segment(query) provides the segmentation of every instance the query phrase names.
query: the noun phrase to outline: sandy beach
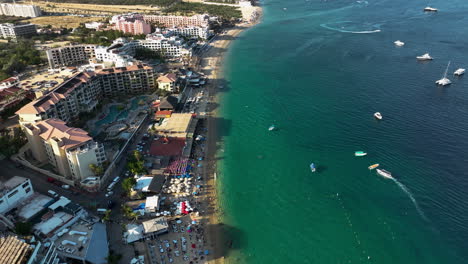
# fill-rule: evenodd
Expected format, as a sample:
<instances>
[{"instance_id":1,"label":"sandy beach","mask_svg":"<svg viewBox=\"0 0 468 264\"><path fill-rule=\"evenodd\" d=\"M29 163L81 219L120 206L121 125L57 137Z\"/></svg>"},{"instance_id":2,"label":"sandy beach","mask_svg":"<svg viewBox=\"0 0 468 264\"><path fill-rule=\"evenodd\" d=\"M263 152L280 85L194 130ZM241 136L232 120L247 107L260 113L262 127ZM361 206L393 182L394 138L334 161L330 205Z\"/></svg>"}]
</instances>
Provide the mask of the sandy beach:
<instances>
[{"instance_id":1,"label":"sandy beach","mask_svg":"<svg viewBox=\"0 0 468 264\"><path fill-rule=\"evenodd\" d=\"M229 248L229 240L223 237L223 225L222 221L223 215L223 211L218 202L217 185L216 179L217 167L216 151L221 143L217 132L218 126L217 118L219 115L219 105L221 101L222 93L219 92L219 86L224 85L223 66L225 56L230 44L234 41L240 33L256 24L257 23L251 23L237 26L227 30L225 34L219 36L213 41L209 50L202 54L200 62L200 70L204 72L210 81L208 88L209 95L212 105L217 105L216 109L211 109L207 114L207 148L206 159L207 163L203 172L206 183L207 190L205 199L207 208L205 219L208 227L206 231L208 243L212 256L207 263L216 264L224 263L226 253Z\"/></svg>"}]
</instances>

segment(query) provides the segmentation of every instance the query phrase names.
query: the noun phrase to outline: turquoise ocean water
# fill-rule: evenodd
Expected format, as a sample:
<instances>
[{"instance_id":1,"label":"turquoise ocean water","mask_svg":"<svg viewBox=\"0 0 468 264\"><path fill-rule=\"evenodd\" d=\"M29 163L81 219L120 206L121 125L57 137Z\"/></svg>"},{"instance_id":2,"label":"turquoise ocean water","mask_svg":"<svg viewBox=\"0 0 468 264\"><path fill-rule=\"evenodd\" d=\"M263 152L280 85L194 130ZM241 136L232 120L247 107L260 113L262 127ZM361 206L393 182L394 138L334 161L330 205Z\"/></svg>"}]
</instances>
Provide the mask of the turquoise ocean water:
<instances>
[{"instance_id":1,"label":"turquoise ocean water","mask_svg":"<svg viewBox=\"0 0 468 264\"><path fill-rule=\"evenodd\" d=\"M225 222L232 244L229 263L406 263L468 263L468 83L467 76L456 78L451 75L456 68L468 66L468 2L463 0L374 0L363 1L265 0L264 17L261 24L243 33L230 49L226 66L227 87L223 100L221 129L224 145L219 151L221 204L225 213ZM382 168L392 172L396 180L385 179L366 169L372 163L380 163ZM449 72L453 84L445 88L438 87L433 83L442 76L449 59L452 63ZM435 58L426 63L417 62L415 57L427 52ZM422 13L422 9L429 4L441 10L433 14ZM360 158L354 157L355 150L366 150L370 155ZM381 112L385 119L378 123L372 116L375 111ZM319 165L319 172L312 174L309 167L311 161ZM394 40L405 41L405 47L395 47ZM269 133L268 126L275 124L279 129Z\"/></svg>"}]
</instances>

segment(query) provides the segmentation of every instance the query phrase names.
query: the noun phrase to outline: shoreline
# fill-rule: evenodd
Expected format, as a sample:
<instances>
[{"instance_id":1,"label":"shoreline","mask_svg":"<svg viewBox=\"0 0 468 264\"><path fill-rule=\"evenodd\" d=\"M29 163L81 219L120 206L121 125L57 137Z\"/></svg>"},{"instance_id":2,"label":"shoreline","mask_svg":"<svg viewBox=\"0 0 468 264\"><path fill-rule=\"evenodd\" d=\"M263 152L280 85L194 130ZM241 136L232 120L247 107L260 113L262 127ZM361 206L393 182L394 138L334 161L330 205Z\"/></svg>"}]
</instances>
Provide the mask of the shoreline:
<instances>
[{"instance_id":1,"label":"shoreline","mask_svg":"<svg viewBox=\"0 0 468 264\"><path fill-rule=\"evenodd\" d=\"M212 42L212 48L202 55L200 59L200 70L206 72L211 72L207 76L211 82L207 88L209 94L210 102L219 107L208 112L206 120L207 134L207 144L206 159L207 163L204 168L203 174L207 191L204 198L206 208L208 213L204 216L207 224L207 240L211 254L208 264L221 264L225 263L225 252L229 249L224 237L222 217L224 213L220 206L220 199L218 191L218 183L216 179L216 174L219 174L216 157L217 151L217 147L221 144L218 131L221 103L223 95L219 90L219 86L224 84L224 71L226 55L230 45L235 41L240 34L245 31L260 23L262 15L260 8L260 14L256 21L235 26L227 30L223 37L228 37L225 39L220 39Z\"/></svg>"}]
</instances>

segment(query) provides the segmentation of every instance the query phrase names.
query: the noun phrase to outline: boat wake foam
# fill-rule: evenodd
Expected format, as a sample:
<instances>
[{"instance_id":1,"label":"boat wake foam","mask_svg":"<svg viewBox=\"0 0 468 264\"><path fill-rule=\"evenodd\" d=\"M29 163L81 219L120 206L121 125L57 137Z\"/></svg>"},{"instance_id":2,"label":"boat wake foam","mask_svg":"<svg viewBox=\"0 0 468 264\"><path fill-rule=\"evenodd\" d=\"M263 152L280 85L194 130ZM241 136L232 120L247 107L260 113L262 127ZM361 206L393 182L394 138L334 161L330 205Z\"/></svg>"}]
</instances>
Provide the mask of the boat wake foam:
<instances>
[{"instance_id":1,"label":"boat wake foam","mask_svg":"<svg viewBox=\"0 0 468 264\"><path fill-rule=\"evenodd\" d=\"M396 179L392 177L391 179L405 192L410 199L411 200L420 216L425 220L428 221L428 219L425 215L424 213L419 206L416 200L413 196L412 194L407 187Z\"/></svg>"},{"instance_id":2,"label":"boat wake foam","mask_svg":"<svg viewBox=\"0 0 468 264\"><path fill-rule=\"evenodd\" d=\"M343 33L360 34L370 34L377 33L381 32L380 25L378 24L365 24L357 25L355 24L351 21L339 21L337 22L320 24L321 27L331 30ZM358 29L363 29L364 28L367 30L360 30Z\"/></svg>"}]
</instances>

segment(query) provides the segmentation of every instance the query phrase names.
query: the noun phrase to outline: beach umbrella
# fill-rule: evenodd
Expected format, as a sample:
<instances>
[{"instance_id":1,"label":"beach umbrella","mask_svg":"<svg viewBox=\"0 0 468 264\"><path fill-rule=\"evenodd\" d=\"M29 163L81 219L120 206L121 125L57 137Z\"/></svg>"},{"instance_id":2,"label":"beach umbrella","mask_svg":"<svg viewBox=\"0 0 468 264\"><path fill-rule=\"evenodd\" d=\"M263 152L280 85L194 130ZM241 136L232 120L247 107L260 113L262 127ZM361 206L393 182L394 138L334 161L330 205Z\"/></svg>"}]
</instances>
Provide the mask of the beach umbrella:
<instances>
[{"instance_id":1,"label":"beach umbrella","mask_svg":"<svg viewBox=\"0 0 468 264\"><path fill-rule=\"evenodd\" d=\"M181 220L177 220L177 221L175 222L179 224L183 222Z\"/></svg>"},{"instance_id":2,"label":"beach umbrella","mask_svg":"<svg viewBox=\"0 0 468 264\"><path fill-rule=\"evenodd\" d=\"M205 255L209 255L209 250L205 250L204 253Z\"/></svg>"},{"instance_id":3,"label":"beach umbrella","mask_svg":"<svg viewBox=\"0 0 468 264\"><path fill-rule=\"evenodd\" d=\"M196 221L194 220L190 223L195 224L196 224Z\"/></svg>"}]
</instances>

